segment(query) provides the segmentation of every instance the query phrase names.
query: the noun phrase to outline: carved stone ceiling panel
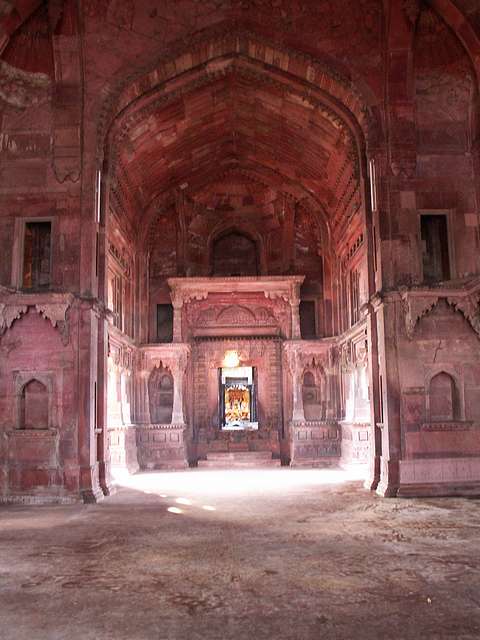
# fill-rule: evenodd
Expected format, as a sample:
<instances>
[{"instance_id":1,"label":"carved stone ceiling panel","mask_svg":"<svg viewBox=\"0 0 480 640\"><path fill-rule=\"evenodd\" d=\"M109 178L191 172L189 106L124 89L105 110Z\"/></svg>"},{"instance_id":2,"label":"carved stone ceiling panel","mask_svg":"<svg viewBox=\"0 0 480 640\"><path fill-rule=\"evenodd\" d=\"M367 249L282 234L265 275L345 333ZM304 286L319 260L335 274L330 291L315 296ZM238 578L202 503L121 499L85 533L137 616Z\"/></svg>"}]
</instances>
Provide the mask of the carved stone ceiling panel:
<instances>
[{"instance_id":1,"label":"carved stone ceiling panel","mask_svg":"<svg viewBox=\"0 0 480 640\"><path fill-rule=\"evenodd\" d=\"M220 78L146 115L134 125L120 145L116 188L120 199L124 198L133 215L141 208L145 208L154 197L172 187L182 186L193 199L207 208L241 211L245 215L258 215L259 207L267 217L272 215L275 192L282 192L287 183L299 185L303 195L311 195L335 211L345 188L350 190L355 169L351 152L351 141L345 138L344 131L328 120L317 108L276 86L266 86L254 78L244 78L232 72L231 76ZM234 184L218 174L236 170L239 174L250 168L254 175L265 170L276 177L277 186L238 177ZM128 203L134 196L136 201Z\"/></svg>"}]
</instances>

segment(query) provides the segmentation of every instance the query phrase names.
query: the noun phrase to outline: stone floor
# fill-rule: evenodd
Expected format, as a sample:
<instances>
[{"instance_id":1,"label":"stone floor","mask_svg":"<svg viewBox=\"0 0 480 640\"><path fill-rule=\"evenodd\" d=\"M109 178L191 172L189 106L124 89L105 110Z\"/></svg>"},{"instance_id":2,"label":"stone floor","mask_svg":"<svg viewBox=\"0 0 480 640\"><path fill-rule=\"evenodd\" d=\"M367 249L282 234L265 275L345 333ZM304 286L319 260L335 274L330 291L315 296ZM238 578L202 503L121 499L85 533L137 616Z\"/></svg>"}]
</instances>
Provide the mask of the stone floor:
<instances>
[{"instance_id":1,"label":"stone floor","mask_svg":"<svg viewBox=\"0 0 480 640\"><path fill-rule=\"evenodd\" d=\"M340 471L278 469L141 474L126 480L116 495L98 505L31 507L7 507L0 509L0 637L4 640L46 640L281 639L468 639L480 639L480 522L478 501L464 499L386 500L364 491L358 481L350 480Z\"/></svg>"}]
</instances>

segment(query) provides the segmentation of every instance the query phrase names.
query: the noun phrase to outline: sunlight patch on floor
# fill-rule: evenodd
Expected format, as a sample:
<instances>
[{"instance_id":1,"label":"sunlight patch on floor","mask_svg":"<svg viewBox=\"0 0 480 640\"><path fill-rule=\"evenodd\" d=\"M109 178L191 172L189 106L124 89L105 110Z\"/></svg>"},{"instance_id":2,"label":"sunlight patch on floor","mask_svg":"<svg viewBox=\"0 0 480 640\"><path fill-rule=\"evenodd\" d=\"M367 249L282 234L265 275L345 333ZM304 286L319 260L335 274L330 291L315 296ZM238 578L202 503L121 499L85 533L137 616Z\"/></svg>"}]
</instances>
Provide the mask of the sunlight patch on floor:
<instances>
[{"instance_id":1,"label":"sunlight patch on floor","mask_svg":"<svg viewBox=\"0 0 480 640\"><path fill-rule=\"evenodd\" d=\"M134 475L120 474L115 477L116 485L149 494L153 494L180 505L192 505L203 497L213 497L270 494L290 492L296 493L308 488L325 488L350 482L363 480L365 471L361 469L348 470L336 469L302 469L281 468L277 469L221 470L200 470L196 469L174 472L140 472ZM215 510L215 506L208 504L198 505L206 511Z\"/></svg>"}]
</instances>

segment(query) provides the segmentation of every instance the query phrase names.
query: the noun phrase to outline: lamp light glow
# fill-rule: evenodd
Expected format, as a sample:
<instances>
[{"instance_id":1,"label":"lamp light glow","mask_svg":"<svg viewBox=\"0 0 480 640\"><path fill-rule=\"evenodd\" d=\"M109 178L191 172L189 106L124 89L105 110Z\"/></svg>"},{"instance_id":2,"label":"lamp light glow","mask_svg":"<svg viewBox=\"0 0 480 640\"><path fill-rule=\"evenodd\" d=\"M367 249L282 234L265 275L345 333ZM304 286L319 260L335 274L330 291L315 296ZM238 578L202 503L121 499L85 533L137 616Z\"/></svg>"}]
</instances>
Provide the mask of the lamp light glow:
<instances>
[{"instance_id":1,"label":"lamp light glow","mask_svg":"<svg viewBox=\"0 0 480 640\"><path fill-rule=\"evenodd\" d=\"M236 368L240 365L240 360L237 351L233 350L230 350L225 352L224 361L224 366L227 368Z\"/></svg>"}]
</instances>

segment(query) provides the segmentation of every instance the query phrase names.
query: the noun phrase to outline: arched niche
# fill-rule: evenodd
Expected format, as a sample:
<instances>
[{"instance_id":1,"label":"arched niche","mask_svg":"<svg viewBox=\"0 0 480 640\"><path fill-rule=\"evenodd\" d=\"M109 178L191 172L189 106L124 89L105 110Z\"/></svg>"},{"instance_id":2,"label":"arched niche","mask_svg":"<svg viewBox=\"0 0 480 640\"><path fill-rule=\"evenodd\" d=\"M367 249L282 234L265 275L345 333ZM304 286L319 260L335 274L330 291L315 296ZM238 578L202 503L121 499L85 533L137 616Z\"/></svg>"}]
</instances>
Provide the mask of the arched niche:
<instances>
[{"instance_id":1,"label":"arched niche","mask_svg":"<svg viewBox=\"0 0 480 640\"><path fill-rule=\"evenodd\" d=\"M429 417L431 422L438 422L459 420L461 416L461 411L459 391L455 379L448 372L442 371L432 377L430 381L429 392Z\"/></svg>"},{"instance_id":2,"label":"arched niche","mask_svg":"<svg viewBox=\"0 0 480 640\"><path fill-rule=\"evenodd\" d=\"M210 271L213 276L254 276L259 275L259 255L257 243L247 233L233 229L216 237L212 242Z\"/></svg>"},{"instance_id":3,"label":"arched niche","mask_svg":"<svg viewBox=\"0 0 480 640\"><path fill-rule=\"evenodd\" d=\"M325 419L326 405L324 377L321 367L308 367L304 372L302 382L302 393L304 409L305 419L309 421L316 421Z\"/></svg>"},{"instance_id":4,"label":"arched niche","mask_svg":"<svg viewBox=\"0 0 480 640\"><path fill-rule=\"evenodd\" d=\"M170 371L162 365L155 368L150 375L148 383L150 412L150 416L152 423L159 424L169 424L172 420L173 405L174 383L173 377Z\"/></svg>"},{"instance_id":5,"label":"arched niche","mask_svg":"<svg viewBox=\"0 0 480 640\"><path fill-rule=\"evenodd\" d=\"M36 379L32 379L23 386L20 396L19 429L49 429L49 395L47 387L43 383Z\"/></svg>"}]
</instances>

